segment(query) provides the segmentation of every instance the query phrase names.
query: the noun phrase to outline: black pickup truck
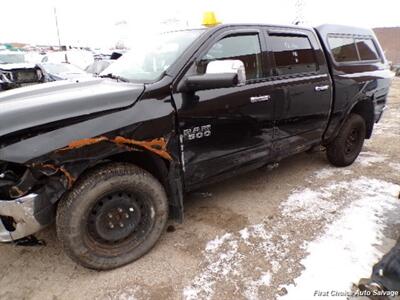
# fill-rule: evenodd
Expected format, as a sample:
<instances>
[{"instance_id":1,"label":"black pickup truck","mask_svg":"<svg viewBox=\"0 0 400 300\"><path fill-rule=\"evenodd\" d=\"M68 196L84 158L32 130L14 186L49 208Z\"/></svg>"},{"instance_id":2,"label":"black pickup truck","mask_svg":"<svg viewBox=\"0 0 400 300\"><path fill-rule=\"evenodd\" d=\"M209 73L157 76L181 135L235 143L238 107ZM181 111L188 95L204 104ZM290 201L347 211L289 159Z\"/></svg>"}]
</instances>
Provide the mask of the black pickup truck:
<instances>
[{"instance_id":1,"label":"black pickup truck","mask_svg":"<svg viewBox=\"0 0 400 300\"><path fill-rule=\"evenodd\" d=\"M182 222L184 194L204 185L277 162L291 155L317 147L325 146L329 162L338 167L348 166L356 159L366 139L371 137L374 125L380 118L384 109L392 76L380 45L371 30L331 25L309 28L285 26L235 24L166 33L153 38L151 43L138 44L133 53L127 53L103 72L99 78L53 82L0 93L0 242L15 241L35 233L55 220L58 238L70 257L84 266L96 269L111 269L131 262L150 250L164 230L168 217Z\"/></svg>"}]
</instances>

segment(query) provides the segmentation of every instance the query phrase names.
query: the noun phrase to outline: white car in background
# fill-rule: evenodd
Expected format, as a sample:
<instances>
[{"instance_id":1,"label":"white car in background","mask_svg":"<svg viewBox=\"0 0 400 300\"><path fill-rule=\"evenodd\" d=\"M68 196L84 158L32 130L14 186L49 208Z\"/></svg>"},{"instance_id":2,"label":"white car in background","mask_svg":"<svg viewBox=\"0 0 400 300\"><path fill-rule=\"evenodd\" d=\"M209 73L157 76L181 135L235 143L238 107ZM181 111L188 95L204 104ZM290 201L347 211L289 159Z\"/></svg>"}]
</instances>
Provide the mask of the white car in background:
<instances>
[{"instance_id":1,"label":"white car in background","mask_svg":"<svg viewBox=\"0 0 400 300\"><path fill-rule=\"evenodd\" d=\"M93 75L88 73L83 70L72 64L66 63L41 63L40 65L45 72L49 79L53 81L57 80L72 79L77 79L85 77L93 77Z\"/></svg>"},{"instance_id":2,"label":"white car in background","mask_svg":"<svg viewBox=\"0 0 400 300\"><path fill-rule=\"evenodd\" d=\"M71 49L66 51L51 52L47 53L42 59L41 63L69 63L78 67L83 70L89 65L93 63L94 59L93 55L90 51L82 50Z\"/></svg>"}]
</instances>

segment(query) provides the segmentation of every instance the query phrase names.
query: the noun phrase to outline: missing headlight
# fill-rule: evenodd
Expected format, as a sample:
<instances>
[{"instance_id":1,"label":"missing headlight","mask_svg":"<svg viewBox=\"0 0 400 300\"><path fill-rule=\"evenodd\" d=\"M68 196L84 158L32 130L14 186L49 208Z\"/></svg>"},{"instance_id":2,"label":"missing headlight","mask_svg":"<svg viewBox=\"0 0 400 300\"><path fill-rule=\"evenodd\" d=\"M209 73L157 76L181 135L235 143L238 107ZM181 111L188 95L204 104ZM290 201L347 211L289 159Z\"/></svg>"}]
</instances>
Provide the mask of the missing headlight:
<instances>
[{"instance_id":1,"label":"missing headlight","mask_svg":"<svg viewBox=\"0 0 400 300\"><path fill-rule=\"evenodd\" d=\"M24 175L26 173L27 169L25 166L9 163L4 162L0 162L0 199L4 200L11 199L12 197L10 193L10 188L16 185L17 185L20 180Z\"/></svg>"}]
</instances>

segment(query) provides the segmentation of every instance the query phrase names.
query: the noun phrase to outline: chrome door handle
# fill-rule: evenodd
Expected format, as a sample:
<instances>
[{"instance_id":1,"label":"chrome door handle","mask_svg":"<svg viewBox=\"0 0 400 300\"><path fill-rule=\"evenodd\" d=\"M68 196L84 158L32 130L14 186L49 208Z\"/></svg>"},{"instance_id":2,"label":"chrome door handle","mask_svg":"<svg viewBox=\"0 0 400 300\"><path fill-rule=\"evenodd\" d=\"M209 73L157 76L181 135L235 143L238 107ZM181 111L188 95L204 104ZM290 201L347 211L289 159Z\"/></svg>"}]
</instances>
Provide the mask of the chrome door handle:
<instances>
[{"instance_id":1,"label":"chrome door handle","mask_svg":"<svg viewBox=\"0 0 400 300\"><path fill-rule=\"evenodd\" d=\"M322 86L317 86L315 87L315 91L324 91L329 89L329 85L324 85Z\"/></svg>"},{"instance_id":2,"label":"chrome door handle","mask_svg":"<svg viewBox=\"0 0 400 300\"><path fill-rule=\"evenodd\" d=\"M260 102L267 101L271 99L271 96L269 95L262 95L264 96L259 96L251 97L250 100L251 103L255 103Z\"/></svg>"}]
</instances>

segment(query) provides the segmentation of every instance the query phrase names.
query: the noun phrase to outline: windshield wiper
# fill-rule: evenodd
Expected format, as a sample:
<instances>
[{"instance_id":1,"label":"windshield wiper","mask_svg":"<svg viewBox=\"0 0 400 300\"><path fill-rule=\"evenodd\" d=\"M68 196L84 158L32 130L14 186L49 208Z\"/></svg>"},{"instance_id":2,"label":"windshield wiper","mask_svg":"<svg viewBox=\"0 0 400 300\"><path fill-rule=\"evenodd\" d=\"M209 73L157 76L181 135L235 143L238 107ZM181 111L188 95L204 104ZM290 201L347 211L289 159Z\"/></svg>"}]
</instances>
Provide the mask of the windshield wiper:
<instances>
[{"instance_id":1,"label":"windshield wiper","mask_svg":"<svg viewBox=\"0 0 400 300\"><path fill-rule=\"evenodd\" d=\"M129 82L129 80L123 77L115 75L111 73L105 75L101 75L98 77L105 78L109 78L116 79L117 81L121 80L119 81L125 82Z\"/></svg>"}]
</instances>

